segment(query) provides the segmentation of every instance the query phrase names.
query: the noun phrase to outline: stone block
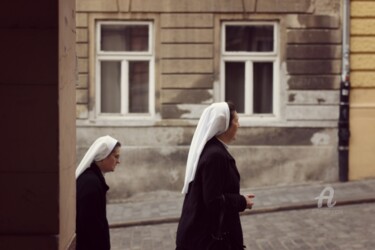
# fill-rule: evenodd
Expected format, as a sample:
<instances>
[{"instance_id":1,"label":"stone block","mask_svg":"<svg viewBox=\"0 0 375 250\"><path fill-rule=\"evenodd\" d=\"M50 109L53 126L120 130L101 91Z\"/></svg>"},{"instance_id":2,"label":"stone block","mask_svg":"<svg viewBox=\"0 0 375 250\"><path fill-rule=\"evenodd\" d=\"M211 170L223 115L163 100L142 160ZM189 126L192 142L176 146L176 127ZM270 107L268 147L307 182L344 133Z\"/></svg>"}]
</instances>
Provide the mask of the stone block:
<instances>
[{"instance_id":1,"label":"stone block","mask_svg":"<svg viewBox=\"0 0 375 250\"><path fill-rule=\"evenodd\" d=\"M320 28L335 29L339 28L340 22L339 17L337 16L321 15L288 15L287 18L287 28L308 28L306 29L315 28Z\"/></svg>"},{"instance_id":2,"label":"stone block","mask_svg":"<svg viewBox=\"0 0 375 250\"><path fill-rule=\"evenodd\" d=\"M350 49L351 53L356 54L354 53L368 52L375 53L375 37L365 36L360 36L358 37L351 37L350 42Z\"/></svg>"},{"instance_id":3,"label":"stone block","mask_svg":"<svg viewBox=\"0 0 375 250\"><path fill-rule=\"evenodd\" d=\"M364 88L375 87L375 72L367 71L362 71L364 72L358 71L353 71L350 76L351 86L353 88Z\"/></svg>"},{"instance_id":4,"label":"stone block","mask_svg":"<svg viewBox=\"0 0 375 250\"><path fill-rule=\"evenodd\" d=\"M342 1L340 0L320 0L318 1L314 1L314 13L318 15L336 15L341 16L342 12Z\"/></svg>"},{"instance_id":5,"label":"stone block","mask_svg":"<svg viewBox=\"0 0 375 250\"><path fill-rule=\"evenodd\" d=\"M160 24L162 28L212 28L214 25L214 19L213 14L162 14Z\"/></svg>"},{"instance_id":6,"label":"stone block","mask_svg":"<svg viewBox=\"0 0 375 250\"><path fill-rule=\"evenodd\" d=\"M76 42L81 43L87 43L89 41L88 38L88 29L86 28L77 28L76 31Z\"/></svg>"},{"instance_id":7,"label":"stone block","mask_svg":"<svg viewBox=\"0 0 375 250\"><path fill-rule=\"evenodd\" d=\"M255 7L256 9L256 5L257 1L255 0L244 0L244 6L245 10L243 11L248 12L254 12L256 11Z\"/></svg>"},{"instance_id":8,"label":"stone block","mask_svg":"<svg viewBox=\"0 0 375 250\"><path fill-rule=\"evenodd\" d=\"M322 90L318 91L288 91L288 103L289 105L293 104L300 105L338 105L340 97L339 92L338 90Z\"/></svg>"},{"instance_id":9,"label":"stone block","mask_svg":"<svg viewBox=\"0 0 375 250\"><path fill-rule=\"evenodd\" d=\"M76 84L76 88L79 89L84 89L88 88L88 74L79 74L78 77L78 82Z\"/></svg>"},{"instance_id":10,"label":"stone block","mask_svg":"<svg viewBox=\"0 0 375 250\"><path fill-rule=\"evenodd\" d=\"M286 53L287 59L341 59L342 55L342 46L338 45L287 45L287 49Z\"/></svg>"},{"instance_id":11,"label":"stone block","mask_svg":"<svg viewBox=\"0 0 375 250\"><path fill-rule=\"evenodd\" d=\"M375 55L373 54L353 54L350 56L351 66L351 70L355 71L356 70L375 70Z\"/></svg>"},{"instance_id":12,"label":"stone block","mask_svg":"<svg viewBox=\"0 0 375 250\"><path fill-rule=\"evenodd\" d=\"M186 89L193 88L212 88L214 79L212 74L165 74L161 76L161 84L162 88L188 88Z\"/></svg>"},{"instance_id":13,"label":"stone block","mask_svg":"<svg viewBox=\"0 0 375 250\"><path fill-rule=\"evenodd\" d=\"M79 12L116 12L118 11L118 7L117 0L77 0L76 3L76 11Z\"/></svg>"},{"instance_id":14,"label":"stone block","mask_svg":"<svg viewBox=\"0 0 375 250\"><path fill-rule=\"evenodd\" d=\"M76 103L79 104L87 104L88 102L88 90L86 89L77 89L76 92Z\"/></svg>"},{"instance_id":15,"label":"stone block","mask_svg":"<svg viewBox=\"0 0 375 250\"><path fill-rule=\"evenodd\" d=\"M79 28L87 28L88 26L88 14L86 13L76 13L76 27ZM80 0L76 1L78 2Z\"/></svg>"},{"instance_id":16,"label":"stone block","mask_svg":"<svg viewBox=\"0 0 375 250\"><path fill-rule=\"evenodd\" d=\"M131 5L131 12L159 12L164 13L183 12L187 13L192 12L243 12L243 0L230 0L232 1L224 0L207 0L203 1L199 0L182 0L178 1L170 0L157 0L159 1L151 0L132 0ZM250 2L246 5L251 7Z\"/></svg>"},{"instance_id":17,"label":"stone block","mask_svg":"<svg viewBox=\"0 0 375 250\"><path fill-rule=\"evenodd\" d=\"M161 32L161 43L213 43L214 40L213 29L162 29Z\"/></svg>"},{"instance_id":18,"label":"stone block","mask_svg":"<svg viewBox=\"0 0 375 250\"><path fill-rule=\"evenodd\" d=\"M175 89L167 90L169 89L165 89L161 91L161 102L164 104L180 104L182 103L187 104L191 104L212 103L213 101L213 95L212 90L202 89L198 90L190 89L185 89L181 90Z\"/></svg>"},{"instance_id":19,"label":"stone block","mask_svg":"<svg viewBox=\"0 0 375 250\"><path fill-rule=\"evenodd\" d=\"M77 65L78 69L78 73L88 73L88 59L84 58L85 59L81 58L78 58Z\"/></svg>"},{"instance_id":20,"label":"stone block","mask_svg":"<svg viewBox=\"0 0 375 250\"><path fill-rule=\"evenodd\" d=\"M130 8L131 0L118 0L119 7L119 11L122 12L129 12L130 10Z\"/></svg>"},{"instance_id":21,"label":"stone block","mask_svg":"<svg viewBox=\"0 0 375 250\"><path fill-rule=\"evenodd\" d=\"M213 58L213 51L214 49L212 44L162 44L161 47L161 58L183 58L187 59L196 58Z\"/></svg>"},{"instance_id":22,"label":"stone block","mask_svg":"<svg viewBox=\"0 0 375 250\"><path fill-rule=\"evenodd\" d=\"M262 1L257 1L256 8L256 12L259 13L312 13L314 9L314 6L311 0L260 0Z\"/></svg>"},{"instance_id":23,"label":"stone block","mask_svg":"<svg viewBox=\"0 0 375 250\"><path fill-rule=\"evenodd\" d=\"M85 104L77 104L76 107L76 118L79 119L88 119L88 106Z\"/></svg>"},{"instance_id":24,"label":"stone block","mask_svg":"<svg viewBox=\"0 0 375 250\"><path fill-rule=\"evenodd\" d=\"M349 156L349 164L350 168L349 173L349 180L356 180L374 177L375 175L375 170L374 166L375 156L374 151L375 145L375 141L373 136L375 133L375 109L373 105L369 107L364 106L352 108L350 110L350 128L351 132Z\"/></svg>"},{"instance_id":25,"label":"stone block","mask_svg":"<svg viewBox=\"0 0 375 250\"><path fill-rule=\"evenodd\" d=\"M76 44L76 49L77 57L82 58L88 58L88 44L86 43L80 43Z\"/></svg>"},{"instance_id":26,"label":"stone block","mask_svg":"<svg viewBox=\"0 0 375 250\"><path fill-rule=\"evenodd\" d=\"M323 60L315 61L317 60L310 61L292 60L288 60L287 63L287 70L289 74L339 74L341 71L341 61L337 60L329 60L321 61Z\"/></svg>"},{"instance_id":27,"label":"stone block","mask_svg":"<svg viewBox=\"0 0 375 250\"><path fill-rule=\"evenodd\" d=\"M2 172L0 176L0 198L4 201L0 207L0 235L8 234L9 235L29 235L52 234L54 235L59 233L59 219L58 215L59 201L59 178L57 169L53 169L48 173L37 172L32 168L27 171L20 173L10 172L8 168L6 172ZM8 191L12 188L12 192ZM51 152L49 150L44 152ZM56 165L58 165L56 160Z\"/></svg>"},{"instance_id":28,"label":"stone block","mask_svg":"<svg viewBox=\"0 0 375 250\"><path fill-rule=\"evenodd\" d=\"M162 118L165 119L199 119L203 111L208 105L196 104L177 104L179 105L171 104L167 104L169 105L163 104L161 110Z\"/></svg>"},{"instance_id":29,"label":"stone block","mask_svg":"<svg viewBox=\"0 0 375 250\"><path fill-rule=\"evenodd\" d=\"M201 59L188 59L184 60L180 59L173 60L165 59L161 61L161 72L164 73L213 73L213 60Z\"/></svg>"},{"instance_id":30,"label":"stone block","mask_svg":"<svg viewBox=\"0 0 375 250\"><path fill-rule=\"evenodd\" d=\"M355 35L371 35L371 36L375 35L375 19L351 19L351 23L350 32L352 36Z\"/></svg>"},{"instance_id":31,"label":"stone block","mask_svg":"<svg viewBox=\"0 0 375 250\"><path fill-rule=\"evenodd\" d=\"M287 43L292 44L340 44L342 40L341 32L338 30L288 30L287 33Z\"/></svg>"},{"instance_id":32,"label":"stone block","mask_svg":"<svg viewBox=\"0 0 375 250\"><path fill-rule=\"evenodd\" d=\"M336 106L330 105L331 106L315 105L314 106L308 105L293 105L291 106L287 106L286 108L286 112L285 116L288 121L297 120L301 121L302 120L338 120L339 112L339 105L334 105Z\"/></svg>"},{"instance_id":33,"label":"stone block","mask_svg":"<svg viewBox=\"0 0 375 250\"><path fill-rule=\"evenodd\" d=\"M351 17L360 17L362 18L367 17L365 18L371 17L375 17L375 2L373 1L351 1L350 7L350 11Z\"/></svg>"},{"instance_id":34,"label":"stone block","mask_svg":"<svg viewBox=\"0 0 375 250\"><path fill-rule=\"evenodd\" d=\"M374 88L364 88L366 89L360 88L352 88L350 92L350 104L352 108L358 107L367 108L371 108L375 109L375 85Z\"/></svg>"},{"instance_id":35,"label":"stone block","mask_svg":"<svg viewBox=\"0 0 375 250\"><path fill-rule=\"evenodd\" d=\"M339 89L340 87L341 77L338 75L325 76L309 75L302 76L296 75L294 75L289 77L287 81L288 87L289 89L302 90L314 90L335 89Z\"/></svg>"}]
</instances>

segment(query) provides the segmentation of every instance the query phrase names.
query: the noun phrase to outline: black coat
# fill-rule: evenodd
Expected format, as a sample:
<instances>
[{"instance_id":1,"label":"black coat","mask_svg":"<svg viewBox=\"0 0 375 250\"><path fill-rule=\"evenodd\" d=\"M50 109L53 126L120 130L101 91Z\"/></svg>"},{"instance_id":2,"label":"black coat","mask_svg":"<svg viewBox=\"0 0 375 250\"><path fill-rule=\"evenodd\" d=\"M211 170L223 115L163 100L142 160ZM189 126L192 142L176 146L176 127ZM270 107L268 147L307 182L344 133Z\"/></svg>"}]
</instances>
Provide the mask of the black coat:
<instances>
[{"instance_id":1,"label":"black coat","mask_svg":"<svg viewBox=\"0 0 375 250\"><path fill-rule=\"evenodd\" d=\"M76 207L76 233L77 237L76 248L78 250L110 250L110 243L109 228L106 213L106 193L109 188L106 183L103 175L98 167L93 163L88 169L81 174L77 180L77 191L76 196L77 200Z\"/></svg>"},{"instance_id":2,"label":"black coat","mask_svg":"<svg viewBox=\"0 0 375 250\"><path fill-rule=\"evenodd\" d=\"M206 143L199 160L194 181L189 184L188 194L186 194L178 227L176 241L177 249L198 250L206 249L207 245L211 238L211 234L216 232L219 225L220 203L224 201L225 209L224 221L222 231L229 233L230 240L233 250L243 249L243 238L239 212L243 211L246 207L246 199L240 193L240 176L233 158L222 143L215 137Z\"/></svg>"}]
</instances>

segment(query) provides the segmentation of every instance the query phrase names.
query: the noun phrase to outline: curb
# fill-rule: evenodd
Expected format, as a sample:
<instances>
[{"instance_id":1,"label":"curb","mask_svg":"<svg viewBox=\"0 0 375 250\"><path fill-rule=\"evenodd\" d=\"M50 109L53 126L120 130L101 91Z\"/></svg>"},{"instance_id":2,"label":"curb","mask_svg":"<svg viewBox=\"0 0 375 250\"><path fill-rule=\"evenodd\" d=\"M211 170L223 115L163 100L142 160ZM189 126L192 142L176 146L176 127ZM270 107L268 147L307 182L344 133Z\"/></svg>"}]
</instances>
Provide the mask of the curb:
<instances>
[{"instance_id":1,"label":"curb","mask_svg":"<svg viewBox=\"0 0 375 250\"><path fill-rule=\"evenodd\" d=\"M252 210L245 211L240 213L240 216L245 216L255 214L259 214L279 212L286 211L295 210L299 210L317 208L316 202L302 202L304 203L286 204L288 205L272 206L259 208L255 208ZM130 221L127 222L111 223L108 228L120 228L140 226L156 225L161 224L174 223L178 223L180 217L163 217L156 219L149 219ZM363 198L349 199L345 200L337 201L335 207L342 206L359 204L368 203L375 203L375 197L361 197ZM324 209L323 207L319 209Z\"/></svg>"}]
</instances>

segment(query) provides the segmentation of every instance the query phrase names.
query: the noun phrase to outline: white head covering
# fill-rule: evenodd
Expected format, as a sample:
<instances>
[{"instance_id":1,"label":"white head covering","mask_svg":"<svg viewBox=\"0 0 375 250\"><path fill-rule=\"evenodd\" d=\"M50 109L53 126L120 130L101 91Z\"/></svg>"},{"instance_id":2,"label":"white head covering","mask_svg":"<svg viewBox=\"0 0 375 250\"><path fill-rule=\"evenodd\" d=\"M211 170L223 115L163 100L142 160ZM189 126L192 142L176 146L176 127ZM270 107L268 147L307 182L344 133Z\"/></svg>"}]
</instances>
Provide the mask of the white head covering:
<instances>
[{"instance_id":1,"label":"white head covering","mask_svg":"<svg viewBox=\"0 0 375 250\"><path fill-rule=\"evenodd\" d=\"M116 144L118 141L112 137L107 135L108 136L99 137L90 147L81 161L76 170L76 179L88 168L89 168L92 162L95 161L99 161L105 159L110 153L114 148Z\"/></svg>"},{"instance_id":2,"label":"white head covering","mask_svg":"<svg viewBox=\"0 0 375 250\"><path fill-rule=\"evenodd\" d=\"M213 103L203 111L192 139L188 156L185 177L185 182L182 191L183 194L187 194L188 190L189 183L193 181L195 176L196 171L198 162L202 151L206 143L212 138L217 135L224 133L228 129L229 125L230 113L228 104L225 102L218 103Z\"/></svg>"}]
</instances>

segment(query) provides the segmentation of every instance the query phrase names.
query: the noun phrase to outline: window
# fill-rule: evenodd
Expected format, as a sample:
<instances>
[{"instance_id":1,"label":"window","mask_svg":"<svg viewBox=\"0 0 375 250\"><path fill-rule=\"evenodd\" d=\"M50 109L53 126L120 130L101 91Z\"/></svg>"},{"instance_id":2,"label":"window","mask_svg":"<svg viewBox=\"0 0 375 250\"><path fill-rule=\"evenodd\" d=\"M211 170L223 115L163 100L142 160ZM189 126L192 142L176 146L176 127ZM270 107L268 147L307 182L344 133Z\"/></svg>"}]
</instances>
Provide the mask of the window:
<instances>
[{"instance_id":1,"label":"window","mask_svg":"<svg viewBox=\"0 0 375 250\"><path fill-rule=\"evenodd\" d=\"M148 22L98 22L97 29L97 43L96 58L97 62L96 87L96 106L97 114L101 116L150 116L154 114L154 86L153 81L154 61L154 57L152 41L152 24Z\"/></svg>"},{"instance_id":2,"label":"window","mask_svg":"<svg viewBox=\"0 0 375 250\"><path fill-rule=\"evenodd\" d=\"M250 117L277 117L278 113L277 107L278 103L278 87L277 82L278 70L277 35L277 27L276 23L223 23L222 30L222 49L221 78L223 83L221 91L222 99L233 101L236 105L238 113Z\"/></svg>"}]
</instances>

